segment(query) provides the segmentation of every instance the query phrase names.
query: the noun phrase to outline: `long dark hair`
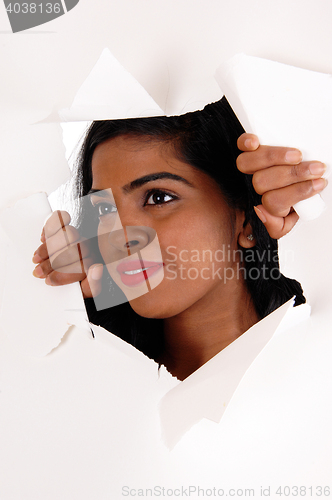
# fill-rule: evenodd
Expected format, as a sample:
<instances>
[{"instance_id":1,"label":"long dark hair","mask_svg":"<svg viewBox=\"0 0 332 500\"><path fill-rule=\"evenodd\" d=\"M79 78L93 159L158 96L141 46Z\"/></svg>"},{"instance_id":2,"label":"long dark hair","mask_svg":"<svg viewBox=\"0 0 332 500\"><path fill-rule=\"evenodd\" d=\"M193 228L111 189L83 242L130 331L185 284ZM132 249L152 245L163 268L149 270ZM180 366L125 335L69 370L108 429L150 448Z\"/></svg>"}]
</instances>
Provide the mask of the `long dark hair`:
<instances>
[{"instance_id":1,"label":"long dark hair","mask_svg":"<svg viewBox=\"0 0 332 500\"><path fill-rule=\"evenodd\" d=\"M92 187L92 174L91 161L96 146L109 139L124 134L139 137L143 140L152 140L170 144L179 159L208 174L218 183L226 200L231 207L243 210L245 214L245 225L250 222L256 242L254 249L243 249L244 277L258 315L263 318L295 295L295 306L305 302L301 286L297 281L287 278L280 273L277 240L271 238L264 226L255 214L253 207L261 203L261 198L253 189L251 176L240 173L236 166L236 158L242 152L237 149L237 139L244 131L226 99L222 97L220 101L206 106L203 110L179 116L143 118L93 122L86 135L77 164L77 193L79 197L86 196ZM127 303L97 312L93 300L88 298L86 304L90 320L94 323L99 324L138 348L150 357L155 358L160 354L163 344L162 320L148 319L138 316ZM92 222L88 208L81 202L78 223L82 235L88 238L92 236L91 232ZM110 289L110 277L105 275L103 287Z\"/></svg>"}]
</instances>

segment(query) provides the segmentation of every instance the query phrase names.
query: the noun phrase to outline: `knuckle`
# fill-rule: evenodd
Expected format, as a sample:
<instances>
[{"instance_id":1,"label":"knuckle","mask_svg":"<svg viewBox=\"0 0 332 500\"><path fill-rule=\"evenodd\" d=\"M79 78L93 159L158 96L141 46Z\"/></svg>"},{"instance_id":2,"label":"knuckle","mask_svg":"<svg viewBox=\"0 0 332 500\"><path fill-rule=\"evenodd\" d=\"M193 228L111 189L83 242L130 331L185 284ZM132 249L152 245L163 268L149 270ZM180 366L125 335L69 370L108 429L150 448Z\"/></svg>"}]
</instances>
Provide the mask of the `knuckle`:
<instances>
[{"instance_id":1,"label":"knuckle","mask_svg":"<svg viewBox=\"0 0 332 500\"><path fill-rule=\"evenodd\" d=\"M264 171L258 171L254 173L252 179L253 186L256 192L257 193L261 195L266 191L266 185L264 179Z\"/></svg>"},{"instance_id":2,"label":"knuckle","mask_svg":"<svg viewBox=\"0 0 332 500\"><path fill-rule=\"evenodd\" d=\"M289 173L291 178L298 182L298 181L302 180L307 177L308 173L308 168L306 167L302 164L297 164L299 165L290 165L289 168Z\"/></svg>"},{"instance_id":3,"label":"knuckle","mask_svg":"<svg viewBox=\"0 0 332 500\"><path fill-rule=\"evenodd\" d=\"M238 170L240 170L242 172L246 172L247 168L247 156L244 152L237 157L236 163Z\"/></svg>"},{"instance_id":4,"label":"knuckle","mask_svg":"<svg viewBox=\"0 0 332 500\"><path fill-rule=\"evenodd\" d=\"M297 165L290 165L289 168L289 173L292 179L293 178L298 179L300 173L298 167L297 169Z\"/></svg>"},{"instance_id":5,"label":"knuckle","mask_svg":"<svg viewBox=\"0 0 332 500\"><path fill-rule=\"evenodd\" d=\"M55 271L49 275L49 280L53 286L56 286L64 284L64 278L63 273L62 273Z\"/></svg>"},{"instance_id":6,"label":"knuckle","mask_svg":"<svg viewBox=\"0 0 332 500\"><path fill-rule=\"evenodd\" d=\"M41 263L40 266L42 270L44 275L46 276L47 275L53 271L53 269L52 267L49 259L47 259L47 260Z\"/></svg>"},{"instance_id":7,"label":"knuckle","mask_svg":"<svg viewBox=\"0 0 332 500\"><path fill-rule=\"evenodd\" d=\"M311 195L312 193L312 183L311 181L307 181L305 182L301 182L297 184L296 188L299 199L303 199Z\"/></svg>"},{"instance_id":8,"label":"knuckle","mask_svg":"<svg viewBox=\"0 0 332 500\"><path fill-rule=\"evenodd\" d=\"M268 147L266 151L266 158L270 164L274 165L278 163L279 156L278 155L278 148Z\"/></svg>"},{"instance_id":9,"label":"knuckle","mask_svg":"<svg viewBox=\"0 0 332 500\"><path fill-rule=\"evenodd\" d=\"M269 213L276 216L282 216L283 210L280 199L277 193L271 191L264 194L263 193L262 199L262 203Z\"/></svg>"},{"instance_id":10,"label":"knuckle","mask_svg":"<svg viewBox=\"0 0 332 500\"><path fill-rule=\"evenodd\" d=\"M43 260L48 258L49 254L48 253L47 245L45 243L41 245L40 246L36 251L38 254Z\"/></svg>"}]
</instances>

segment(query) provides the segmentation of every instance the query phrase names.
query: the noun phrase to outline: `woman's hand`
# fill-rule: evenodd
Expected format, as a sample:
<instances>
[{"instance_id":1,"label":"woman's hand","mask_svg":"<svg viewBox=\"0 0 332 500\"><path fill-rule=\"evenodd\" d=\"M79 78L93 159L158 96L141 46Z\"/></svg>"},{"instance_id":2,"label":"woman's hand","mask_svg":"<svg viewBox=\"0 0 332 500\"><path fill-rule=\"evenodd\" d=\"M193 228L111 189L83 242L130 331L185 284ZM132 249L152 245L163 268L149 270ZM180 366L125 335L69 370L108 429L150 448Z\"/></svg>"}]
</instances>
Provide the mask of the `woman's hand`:
<instances>
[{"instance_id":1,"label":"woman's hand","mask_svg":"<svg viewBox=\"0 0 332 500\"><path fill-rule=\"evenodd\" d=\"M238 138L238 148L245 153L240 154L237 160L237 167L241 172L253 175L253 185L256 192L262 196L262 205L255 207L256 214L264 224L271 237L277 239L288 233L296 223L299 217L293 209L293 205L300 201L307 199L320 192L326 187L327 183L326 179L321 178L327 168L323 163L316 161L311 161L302 162L302 155L300 151L294 148L280 147L260 146L257 136L245 133Z\"/></svg>"},{"instance_id":2,"label":"woman's hand","mask_svg":"<svg viewBox=\"0 0 332 500\"><path fill-rule=\"evenodd\" d=\"M45 278L45 283L49 285L56 286L68 284L80 281L83 294L85 298L96 296L101 292L101 279L103 271L103 264L97 264L93 265L93 258L89 248L88 241L81 238L79 233L74 227L69 225L70 221L70 215L64 211L55 211L47 221L43 229L41 237L42 244L38 248L33 257L33 262L37 265L33 272L34 276L38 278Z\"/></svg>"}]
</instances>

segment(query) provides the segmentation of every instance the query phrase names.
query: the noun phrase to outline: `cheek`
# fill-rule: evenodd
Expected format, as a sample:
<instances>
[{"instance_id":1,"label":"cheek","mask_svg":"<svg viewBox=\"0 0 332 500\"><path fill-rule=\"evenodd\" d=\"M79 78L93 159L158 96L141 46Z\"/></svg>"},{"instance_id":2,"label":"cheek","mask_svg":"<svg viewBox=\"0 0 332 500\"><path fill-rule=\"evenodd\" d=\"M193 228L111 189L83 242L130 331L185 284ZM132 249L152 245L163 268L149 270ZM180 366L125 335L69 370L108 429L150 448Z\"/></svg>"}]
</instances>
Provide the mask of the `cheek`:
<instances>
[{"instance_id":1,"label":"cheek","mask_svg":"<svg viewBox=\"0 0 332 500\"><path fill-rule=\"evenodd\" d=\"M224 286L236 272L227 261L231 243L231 235L229 231L217 234L217 227L208 224L198 232L196 226L195 231L188 228L177 231L161 232L159 237L164 263L164 278L160 285L147 294L131 302L131 306L138 314L146 317L163 318L171 317L185 310L202 298L217 290L221 292Z\"/></svg>"},{"instance_id":2,"label":"cheek","mask_svg":"<svg viewBox=\"0 0 332 500\"><path fill-rule=\"evenodd\" d=\"M204 290L234 275L236 266L241 257L234 234L230 216L224 221L212 214L211 216L194 220L188 224L182 224L181 229L169 232L168 237L161 240L165 267L165 281L170 283L175 282L181 289L191 287L190 293Z\"/></svg>"},{"instance_id":3,"label":"cheek","mask_svg":"<svg viewBox=\"0 0 332 500\"><path fill-rule=\"evenodd\" d=\"M160 235L160 241L165 264L169 264L177 262L186 262L190 260L198 263L204 260L204 256L217 255L217 261L221 261L219 255L226 252L229 249L236 249L237 245L233 235L231 224L221 224L215 223L212 219L206 218L205 219L196 221L192 223L179 225L176 229Z\"/></svg>"}]
</instances>

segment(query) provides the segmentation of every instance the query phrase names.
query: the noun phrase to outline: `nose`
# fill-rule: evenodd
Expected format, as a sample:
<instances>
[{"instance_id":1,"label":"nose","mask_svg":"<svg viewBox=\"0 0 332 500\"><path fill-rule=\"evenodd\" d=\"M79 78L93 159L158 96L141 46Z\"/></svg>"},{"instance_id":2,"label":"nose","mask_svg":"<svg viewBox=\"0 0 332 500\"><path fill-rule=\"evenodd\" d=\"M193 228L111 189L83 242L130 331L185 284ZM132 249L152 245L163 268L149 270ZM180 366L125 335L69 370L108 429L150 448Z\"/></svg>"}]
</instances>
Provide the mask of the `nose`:
<instances>
[{"instance_id":1,"label":"nose","mask_svg":"<svg viewBox=\"0 0 332 500\"><path fill-rule=\"evenodd\" d=\"M153 241L156 235L155 230L149 227L141 226L126 226L121 229L115 230L110 232L108 239L111 246L116 254L123 253L122 258L133 254L140 251Z\"/></svg>"}]
</instances>

